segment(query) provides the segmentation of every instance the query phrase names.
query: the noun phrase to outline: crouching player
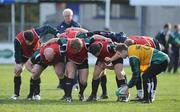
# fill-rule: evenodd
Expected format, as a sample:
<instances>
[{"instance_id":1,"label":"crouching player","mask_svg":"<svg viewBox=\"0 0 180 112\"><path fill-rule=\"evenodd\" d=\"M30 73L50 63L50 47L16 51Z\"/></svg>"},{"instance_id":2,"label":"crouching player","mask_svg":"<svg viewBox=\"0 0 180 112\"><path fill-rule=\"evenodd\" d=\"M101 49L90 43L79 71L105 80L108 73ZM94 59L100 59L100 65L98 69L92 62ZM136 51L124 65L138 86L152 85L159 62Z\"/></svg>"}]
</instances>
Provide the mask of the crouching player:
<instances>
[{"instance_id":1,"label":"crouching player","mask_svg":"<svg viewBox=\"0 0 180 112\"><path fill-rule=\"evenodd\" d=\"M160 46L159 42L151 37L147 36L142 36L132 35L130 36L126 39L124 43L128 46L134 45L137 44L149 46L156 49L160 50ZM136 84L137 93L136 100L141 100L143 98L142 83L141 77L140 77ZM154 74L153 80L154 86L152 94L151 93L152 100L155 100L155 96L157 85L157 78Z\"/></svg>"},{"instance_id":2,"label":"crouching player","mask_svg":"<svg viewBox=\"0 0 180 112\"><path fill-rule=\"evenodd\" d=\"M23 70L23 67L24 65L27 61L37 49L40 45L40 38L49 33L54 34L56 36L58 33L58 31L52 27L48 25L47 25L40 27L36 28L32 28L32 29L20 32L16 37L14 41L15 57L15 62L16 62L15 66L14 79L14 93L11 98L12 99L16 100L20 95L21 79L21 74Z\"/></svg>"},{"instance_id":3,"label":"crouching player","mask_svg":"<svg viewBox=\"0 0 180 112\"><path fill-rule=\"evenodd\" d=\"M40 94L39 96L40 91L40 80L37 79L39 79L41 74L46 67L50 65L54 65L53 66L58 77L61 81L64 85L65 84L64 73L64 57L58 44L57 43L54 43L46 45L43 46L34 53L32 57L28 60L26 64L26 68L32 73L32 77L30 81L30 89L28 97L28 100L32 100L34 95L34 99L36 100L40 100ZM38 89L39 91L35 91Z\"/></svg>"},{"instance_id":4,"label":"crouching player","mask_svg":"<svg viewBox=\"0 0 180 112\"><path fill-rule=\"evenodd\" d=\"M133 72L132 77L128 84L128 87L131 88L135 85L140 77L141 73L142 72L143 72L142 77L143 81L143 85L144 95L142 102L144 103L148 103L152 102L152 98L151 95L153 87L152 78L155 76L153 75L157 75L166 70L167 67L169 62L169 57L164 53L153 48L147 46L141 45L133 45L128 48L125 44L121 44L116 47L116 55L112 56L114 57L108 60L112 60L111 61L119 57L124 58L129 57L129 60L132 71Z\"/></svg>"},{"instance_id":5,"label":"crouching player","mask_svg":"<svg viewBox=\"0 0 180 112\"><path fill-rule=\"evenodd\" d=\"M103 41L95 41L94 43L90 45L89 50L89 52L93 54L93 55L97 57L97 59L93 74L92 85L92 90L91 94L87 100L88 101L95 101L97 100L96 96L98 87L100 80L100 76L103 71L107 68L113 69L115 72L116 76L116 80L117 86L118 88L126 84L126 80L124 71L123 70L123 58L117 58L116 60L112 61L112 67L107 67L108 62L105 61L105 57L111 57L115 54L115 50L116 46L111 42ZM118 101L128 102L128 97L125 97L122 99L118 97Z\"/></svg>"}]
</instances>

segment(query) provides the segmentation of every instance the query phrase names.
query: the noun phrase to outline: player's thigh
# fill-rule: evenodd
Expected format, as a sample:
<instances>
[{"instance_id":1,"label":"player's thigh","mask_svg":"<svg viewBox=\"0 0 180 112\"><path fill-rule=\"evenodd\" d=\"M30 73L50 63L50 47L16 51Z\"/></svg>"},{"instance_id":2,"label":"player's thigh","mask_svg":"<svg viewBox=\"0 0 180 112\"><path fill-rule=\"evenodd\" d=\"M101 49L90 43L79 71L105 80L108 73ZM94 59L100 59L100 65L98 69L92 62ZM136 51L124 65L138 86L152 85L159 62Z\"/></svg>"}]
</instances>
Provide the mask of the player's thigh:
<instances>
[{"instance_id":1,"label":"player's thigh","mask_svg":"<svg viewBox=\"0 0 180 112\"><path fill-rule=\"evenodd\" d=\"M114 65L114 71L116 75L119 80L125 79L124 76L125 74L123 68L123 64L122 63L118 63Z\"/></svg>"},{"instance_id":2,"label":"player's thigh","mask_svg":"<svg viewBox=\"0 0 180 112\"><path fill-rule=\"evenodd\" d=\"M39 77L44 69L46 69L44 67L38 64L35 64L33 67L32 71L32 75L34 79L40 78Z\"/></svg>"},{"instance_id":3,"label":"player's thigh","mask_svg":"<svg viewBox=\"0 0 180 112\"><path fill-rule=\"evenodd\" d=\"M75 76L76 70L76 66L73 62L69 61L66 63L66 74L68 78L72 78L72 80Z\"/></svg>"},{"instance_id":4,"label":"player's thigh","mask_svg":"<svg viewBox=\"0 0 180 112\"><path fill-rule=\"evenodd\" d=\"M94 68L93 77L94 81L95 80L99 78L101 74L104 70L105 69L105 65L101 62L100 62L96 63L96 64Z\"/></svg>"},{"instance_id":5,"label":"player's thigh","mask_svg":"<svg viewBox=\"0 0 180 112\"><path fill-rule=\"evenodd\" d=\"M64 68L65 70L64 63L60 62L59 62L54 65L54 69L56 73L59 77L63 77L64 73Z\"/></svg>"}]
</instances>

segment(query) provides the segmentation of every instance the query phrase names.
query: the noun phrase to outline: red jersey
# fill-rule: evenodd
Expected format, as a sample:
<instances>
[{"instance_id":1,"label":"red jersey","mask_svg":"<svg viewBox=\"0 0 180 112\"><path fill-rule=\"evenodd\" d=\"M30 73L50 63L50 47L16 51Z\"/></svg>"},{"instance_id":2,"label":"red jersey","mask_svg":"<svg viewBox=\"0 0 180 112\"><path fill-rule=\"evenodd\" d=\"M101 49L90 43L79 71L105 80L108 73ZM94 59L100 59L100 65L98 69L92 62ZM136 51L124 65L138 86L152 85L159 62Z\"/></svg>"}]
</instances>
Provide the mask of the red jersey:
<instances>
[{"instance_id":1,"label":"red jersey","mask_svg":"<svg viewBox=\"0 0 180 112\"><path fill-rule=\"evenodd\" d=\"M30 46L26 44L24 34L25 33L21 32L16 36L16 38L19 42L21 44L23 55L24 56L28 58L32 56L32 55L37 49L38 48L40 47L40 42L37 34L34 29L30 30L32 31L34 39L33 40L32 46L31 44Z\"/></svg>"},{"instance_id":2,"label":"red jersey","mask_svg":"<svg viewBox=\"0 0 180 112\"><path fill-rule=\"evenodd\" d=\"M152 38L148 36L138 36L134 35L127 37L135 41L136 44L145 45L149 46L153 48L157 47L156 46Z\"/></svg>"},{"instance_id":3,"label":"red jersey","mask_svg":"<svg viewBox=\"0 0 180 112\"><path fill-rule=\"evenodd\" d=\"M105 60L105 57L111 57L115 54L115 50L114 52L109 52L108 47L109 42L105 41L96 41L93 43L91 44L100 44L102 46L100 52L99 56L98 57L97 56L98 60L103 61L105 62L104 58Z\"/></svg>"},{"instance_id":4,"label":"red jersey","mask_svg":"<svg viewBox=\"0 0 180 112\"><path fill-rule=\"evenodd\" d=\"M70 45L71 41L72 40L68 39L67 46L67 52L66 50L67 55L66 55L68 59L72 61L77 64L80 64L84 62L88 57L88 51L86 46L85 43L84 39L79 39L82 41L83 45L79 53L74 54L73 51L73 50Z\"/></svg>"},{"instance_id":5,"label":"red jersey","mask_svg":"<svg viewBox=\"0 0 180 112\"><path fill-rule=\"evenodd\" d=\"M42 46L41 50L40 48L40 56L44 64L48 65L52 65L57 63L61 60L61 56L59 44L57 43L53 43L45 46ZM51 62L49 62L45 59L44 52L44 50L47 48L52 48L53 49L55 53L54 58Z\"/></svg>"}]
</instances>

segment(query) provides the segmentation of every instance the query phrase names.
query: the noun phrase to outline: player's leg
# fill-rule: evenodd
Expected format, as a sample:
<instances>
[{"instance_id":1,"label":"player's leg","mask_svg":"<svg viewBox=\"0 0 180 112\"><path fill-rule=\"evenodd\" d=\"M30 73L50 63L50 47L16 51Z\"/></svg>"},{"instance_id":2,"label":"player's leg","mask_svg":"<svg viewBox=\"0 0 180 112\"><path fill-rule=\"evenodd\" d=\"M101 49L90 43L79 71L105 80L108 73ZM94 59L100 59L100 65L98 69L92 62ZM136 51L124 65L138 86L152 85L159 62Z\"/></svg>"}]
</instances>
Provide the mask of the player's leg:
<instances>
[{"instance_id":1,"label":"player's leg","mask_svg":"<svg viewBox=\"0 0 180 112\"><path fill-rule=\"evenodd\" d=\"M114 65L114 70L116 75L116 79L117 87L119 88L126 84L127 83L125 77L125 72L123 70L123 64L119 63L118 63ZM118 97L117 101L127 102L129 99L129 95L125 97Z\"/></svg>"},{"instance_id":2,"label":"player's leg","mask_svg":"<svg viewBox=\"0 0 180 112\"><path fill-rule=\"evenodd\" d=\"M144 97L143 100L144 98L144 103L148 103L152 102L151 91L152 93L151 88L152 90L152 85L151 81L153 78L155 76L166 70L166 69L168 65L168 61L166 60L160 64L151 64L151 66L144 72L142 76L143 80Z\"/></svg>"},{"instance_id":3,"label":"player's leg","mask_svg":"<svg viewBox=\"0 0 180 112\"><path fill-rule=\"evenodd\" d=\"M66 71L67 75L66 84L65 83L66 87L66 92L65 90L66 93L65 94L66 98L64 99L68 102L71 102L72 100L72 96L71 96L73 84L73 80L75 75L76 67L76 66L73 62L69 61L68 61L66 65Z\"/></svg>"},{"instance_id":4,"label":"player's leg","mask_svg":"<svg viewBox=\"0 0 180 112\"><path fill-rule=\"evenodd\" d=\"M143 97L142 82L142 80L140 76L139 79L137 81L136 85L137 93L136 100L141 100Z\"/></svg>"},{"instance_id":5,"label":"player's leg","mask_svg":"<svg viewBox=\"0 0 180 112\"><path fill-rule=\"evenodd\" d=\"M88 98L87 101L95 101L98 99L96 98L98 87L100 82L100 78L99 75L104 71L105 67L104 63L99 61L97 61L94 69L92 83L92 90L91 94Z\"/></svg>"},{"instance_id":6,"label":"player's leg","mask_svg":"<svg viewBox=\"0 0 180 112\"><path fill-rule=\"evenodd\" d=\"M28 59L29 58L22 57L22 63L15 64L14 75L14 93L11 98L12 99L16 100L19 96L20 94L21 80L21 75L24 68L24 64Z\"/></svg>"},{"instance_id":7,"label":"player's leg","mask_svg":"<svg viewBox=\"0 0 180 112\"><path fill-rule=\"evenodd\" d=\"M105 69L104 72L102 72L100 79L102 91L102 95L99 97L102 99L107 99L108 98L107 91L107 85L106 87L107 82L106 71Z\"/></svg>"},{"instance_id":8,"label":"player's leg","mask_svg":"<svg viewBox=\"0 0 180 112\"><path fill-rule=\"evenodd\" d=\"M58 63L54 65L54 69L57 75L59 80L60 80L60 85L61 87L64 91L65 93L65 85L66 79L64 74L65 70L64 63L62 62L58 62Z\"/></svg>"},{"instance_id":9,"label":"player's leg","mask_svg":"<svg viewBox=\"0 0 180 112\"><path fill-rule=\"evenodd\" d=\"M38 64L35 64L33 67L32 72L32 76L30 82L30 89L29 94L27 98L29 99L27 100L32 100L33 95L35 100L40 100L40 82L41 84L40 76L42 72L47 66L44 66L44 67Z\"/></svg>"},{"instance_id":10,"label":"player's leg","mask_svg":"<svg viewBox=\"0 0 180 112\"><path fill-rule=\"evenodd\" d=\"M89 71L88 67L89 68L88 64L88 60L85 60L82 64L76 65L78 70L79 76L79 85L80 89L79 94L79 101L85 101L84 93L84 89L85 90L87 86L87 83Z\"/></svg>"},{"instance_id":11,"label":"player's leg","mask_svg":"<svg viewBox=\"0 0 180 112\"><path fill-rule=\"evenodd\" d=\"M155 99L156 92L157 84L157 76L155 74L152 79L152 82L153 88L151 92L151 98L153 102Z\"/></svg>"},{"instance_id":12,"label":"player's leg","mask_svg":"<svg viewBox=\"0 0 180 112\"><path fill-rule=\"evenodd\" d=\"M79 101L84 101L85 99L84 94L84 90L85 90L87 86L88 74L89 73L87 68L83 69L80 69L78 70L79 72L78 71L79 75L79 85L80 89L79 94Z\"/></svg>"}]
</instances>

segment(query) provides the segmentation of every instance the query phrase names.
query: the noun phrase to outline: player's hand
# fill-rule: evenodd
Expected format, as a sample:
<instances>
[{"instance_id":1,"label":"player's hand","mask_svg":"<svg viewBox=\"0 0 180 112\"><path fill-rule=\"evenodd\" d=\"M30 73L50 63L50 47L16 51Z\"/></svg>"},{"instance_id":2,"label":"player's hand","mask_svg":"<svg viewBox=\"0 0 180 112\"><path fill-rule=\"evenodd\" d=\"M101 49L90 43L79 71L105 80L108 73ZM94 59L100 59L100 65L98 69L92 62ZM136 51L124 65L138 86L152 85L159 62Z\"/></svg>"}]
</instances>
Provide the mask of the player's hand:
<instances>
[{"instance_id":1,"label":"player's hand","mask_svg":"<svg viewBox=\"0 0 180 112\"><path fill-rule=\"evenodd\" d=\"M111 58L107 57L105 57L105 61L108 62L112 62Z\"/></svg>"},{"instance_id":2,"label":"player's hand","mask_svg":"<svg viewBox=\"0 0 180 112\"><path fill-rule=\"evenodd\" d=\"M22 64L16 64L15 67L15 72L14 70L15 74L19 74L18 75L22 72L23 66Z\"/></svg>"},{"instance_id":3,"label":"player's hand","mask_svg":"<svg viewBox=\"0 0 180 112\"><path fill-rule=\"evenodd\" d=\"M113 41L109 38L107 38L106 40L107 42L111 42Z\"/></svg>"}]
</instances>

